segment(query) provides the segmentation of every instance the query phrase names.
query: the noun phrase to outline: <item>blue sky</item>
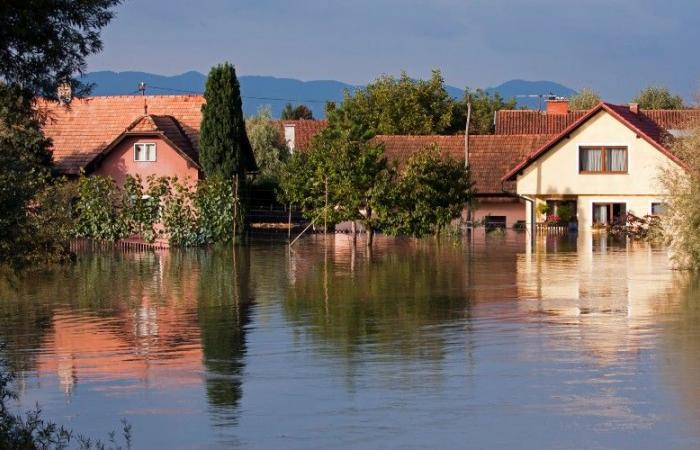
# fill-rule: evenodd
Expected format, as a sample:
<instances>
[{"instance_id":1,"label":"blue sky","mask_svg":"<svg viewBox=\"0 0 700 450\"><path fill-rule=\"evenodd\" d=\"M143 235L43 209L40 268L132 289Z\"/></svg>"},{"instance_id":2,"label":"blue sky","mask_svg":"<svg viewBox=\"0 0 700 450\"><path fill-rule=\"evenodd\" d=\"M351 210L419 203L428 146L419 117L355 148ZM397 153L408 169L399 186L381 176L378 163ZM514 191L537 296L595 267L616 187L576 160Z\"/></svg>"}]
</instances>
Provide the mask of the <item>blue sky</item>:
<instances>
[{"instance_id":1,"label":"blue sky","mask_svg":"<svg viewBox=\"0 0 700 450\"><path fill-rule=\"evenodd\" d=\"M162 74L176 74L191 70L205 72L215 63L229 61L235 64L240 74L281 76L305 80L332 79L362 85L382 73L397 74L404 69L413 77L427 77L433 68L441 68L448 83L456 86L490 87L511 79L553 80L574 88L593 87L609 100L624 102L648 84L665 85L689 99L700 86L700 60L697 56L697 45L700 41L700 1L694 0L260 0L126 0L117 10L118 16L103 33L105 51L89 60L89 70L139 70Z\"/></svg>"}]
</instances>

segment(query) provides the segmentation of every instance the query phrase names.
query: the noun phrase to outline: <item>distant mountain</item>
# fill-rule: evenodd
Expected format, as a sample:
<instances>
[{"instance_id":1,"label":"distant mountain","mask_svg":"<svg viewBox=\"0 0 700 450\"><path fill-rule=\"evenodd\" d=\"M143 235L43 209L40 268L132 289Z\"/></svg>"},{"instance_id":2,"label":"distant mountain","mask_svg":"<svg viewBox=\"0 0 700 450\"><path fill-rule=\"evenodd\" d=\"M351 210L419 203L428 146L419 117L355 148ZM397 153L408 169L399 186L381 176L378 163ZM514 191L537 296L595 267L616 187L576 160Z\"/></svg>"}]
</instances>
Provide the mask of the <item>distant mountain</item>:
<instances>
[{"instance_id":1,"label":"distant mountain","mask_svg":"<svg viewBox=\"0 0 700 450\"><path fill-rule=\"evenodd\" d=\"M549 81L529 81L516 79L508 81L498 86L486 90L489 92L498 92L504 99L516 98L519 106L531 109L537 109L544 106L543 102L547 95L551 95L565 97L569 97L575 94L575 90L555 82Z\"/></svg>"},{"instance_id":2,"label":"distant mountain","mask_svg":"<svg viewBox=\"0 0 700 450\"><path fill-rule=\"evenodd\" d=\"M360 87L332 80L302 81L294 79L265 76L239 76L243 101L244 114L253 116L261 105L270 105L274 117L279 117L282 109L286 103L305 104L312 109L315 118L323 118L325 101L341 101L344 90L353 90ZM85 74L83 82L94 84L92 95L137 95L139 82L146 82L146 94L182 94L203 92L206 80L206 75L193 71L173 76L166 76L142 72L129 71L125 72L99 71ZM486 90L490 92L498 92L505 98L516 97L519 105L537 109L540 99L527 95L553 94L559 96L571 96L575 91L563 85L548 81L535 81L513 80ZM457 99L463 95L463 89L447 86L448 93Z\"/></svg>"}]
</instances>

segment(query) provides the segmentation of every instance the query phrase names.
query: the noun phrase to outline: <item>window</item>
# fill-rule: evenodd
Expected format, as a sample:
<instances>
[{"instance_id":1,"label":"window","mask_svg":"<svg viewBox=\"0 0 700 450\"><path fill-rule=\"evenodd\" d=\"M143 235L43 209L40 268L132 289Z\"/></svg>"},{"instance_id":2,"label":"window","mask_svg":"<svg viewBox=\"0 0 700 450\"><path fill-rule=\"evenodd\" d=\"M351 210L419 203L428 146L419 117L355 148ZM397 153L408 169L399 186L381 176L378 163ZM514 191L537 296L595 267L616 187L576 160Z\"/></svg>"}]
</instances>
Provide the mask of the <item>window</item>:
<instances>
[{"instance_id":1,"label":"window","mask_svg":"<svg viewBox=\"0 0 700 450\"><path fill-rule=\"evenodd\" d=\"M504 229L506 228L506 216L489 216L491 215L485 217L485 228L488 230L492 230L497 228Z\"/></svg>"},{"instance_id":2,"label":"window","mask_svg":"<svg viewBox=\"0 0 700 450\"><path fill-rule=\"evenodd\" d=\"M599 147L581 147L579 151L579 173L627 173L627 147L609 147L601 146Z\"/></svg>"},{"instance_id":3,"label":"window","mask_svg":"<svg viewBox=\"0 0 700 450\"><path fill-rule=\"evenodd\" d=\"M593 224L596 225L607 225L624 224L627 219L626 203L592 203L593 212L592 210Z\"/></svg>"},{"instance_id":4,"label":"window","mask_svg":"<svg viewBox=\"0 0 700 450\"><path fill-rule=\"evenodd\" d=\"M651 215L657 216L662 215L664 215L667 211L667 206L665 203L657 202L652 202L651 205Z\"/></svg>"},{"instance_id":5,"label":"window","mask_svg":"<svg viewBox=\"0 0 700 450\"><path fill-rule=\"evenodd\" d=\"M134 161L147 162L152 161L156 161L156 143L138 143L134 145Z\"/></svg>"}]
</instances>

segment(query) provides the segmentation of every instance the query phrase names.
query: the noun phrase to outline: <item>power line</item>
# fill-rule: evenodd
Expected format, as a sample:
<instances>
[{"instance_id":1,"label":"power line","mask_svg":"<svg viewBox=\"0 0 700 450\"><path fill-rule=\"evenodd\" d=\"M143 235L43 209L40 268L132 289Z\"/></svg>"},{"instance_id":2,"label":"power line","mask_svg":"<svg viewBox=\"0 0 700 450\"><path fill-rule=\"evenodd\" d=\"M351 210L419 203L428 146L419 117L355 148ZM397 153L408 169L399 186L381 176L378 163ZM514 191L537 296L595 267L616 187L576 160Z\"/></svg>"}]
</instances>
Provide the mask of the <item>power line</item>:
<instances>
[{"instance_id":1,"label":"power line","mask_svg":"<svg viewBox=\"0 0 700 450\"><path fill-rule=\"evenodd\" d=\"M335 101L333 100L325 100L303 99L297 99L277 97L269 97L247 96L242 95L241 98L258 100L277 101L297 102L306 103L322 103L324 104L329 101ZM201 95L203 92L194 91L183 89L177 89L148 85L148 87L153 89L165 91L181 93L196 94Z\"/></svg>"}]
</instances>

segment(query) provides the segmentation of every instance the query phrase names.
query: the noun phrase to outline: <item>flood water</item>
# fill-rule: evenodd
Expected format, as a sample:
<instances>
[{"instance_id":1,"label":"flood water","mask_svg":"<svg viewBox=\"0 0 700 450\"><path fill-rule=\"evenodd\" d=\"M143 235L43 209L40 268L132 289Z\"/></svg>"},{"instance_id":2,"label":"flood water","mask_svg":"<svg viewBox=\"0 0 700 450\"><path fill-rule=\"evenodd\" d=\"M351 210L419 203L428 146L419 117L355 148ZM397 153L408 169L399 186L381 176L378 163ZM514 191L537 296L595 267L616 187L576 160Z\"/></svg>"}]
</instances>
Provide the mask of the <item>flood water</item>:
<instances>
[{"instance_id":1,"label":"flood water","mask_svg":"<svg viewBox=\"0 0 700 450\"><path fill-rule=\"evenodd\" d=\"M0 342L6 343L5 357L20 374L18 408L29 409L38 401L46 417L89 436L106 437L123 416L132 424L135 448L506 448L700 448L700 284L688 275L669 270L665 249L595 236L540 239L533 251L526 251L525 235L513 234L475 238L473 242L378 238L371 253L361 244L354 249L348 236L302 238L291 252L285 244L259 240L238 249L149 253L94 252L82 254L75 264L0 282Z\"/></svg>"}]
</instances>

